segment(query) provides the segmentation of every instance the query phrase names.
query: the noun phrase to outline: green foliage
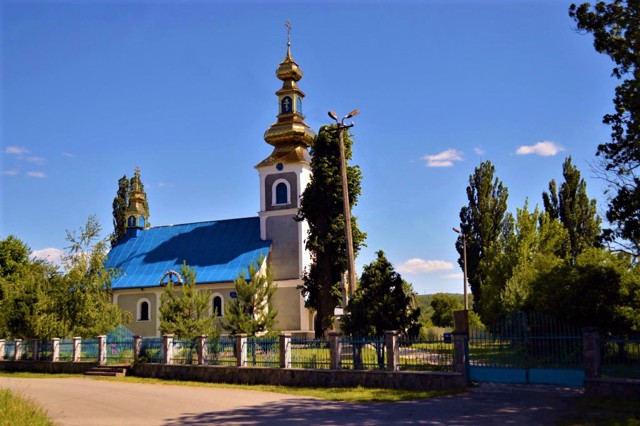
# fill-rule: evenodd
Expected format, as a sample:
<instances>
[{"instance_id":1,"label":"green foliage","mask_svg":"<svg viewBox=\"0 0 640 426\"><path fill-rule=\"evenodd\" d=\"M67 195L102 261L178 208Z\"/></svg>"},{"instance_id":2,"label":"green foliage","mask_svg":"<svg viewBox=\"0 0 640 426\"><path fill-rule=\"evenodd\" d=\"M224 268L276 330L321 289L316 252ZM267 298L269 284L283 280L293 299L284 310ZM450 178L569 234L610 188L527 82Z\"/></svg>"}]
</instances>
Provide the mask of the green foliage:
<instances>
[{"instance_id":1,"label":"green foliage","mask_svg":"<svg viewBox=\"0 0 640 426\"><path fill-rule=\"evenodd\" d=\"M110 237L110 242L112 247L126 234L126 212L129 202L131 193L136 184L143 196L143 200L144 208L148 214L149 208L146 192L144 190L144 185L140 177L140 170L136 167L133 177L129 179L125 174L119 179L117 192L112 204L113 220L114 230ZM150 227L150 223L146 220L145 227Z\"/></svg>"},{"instance_id":2,"label":"green foliage","mask_svg":"<svg viewBox=\"0 0 640 426\"><path fill-rule=\"evenodd\" d=\"M42 426L53 426L54 424L47 416L46 411L40 407L33 401L17 395L7 389L0 389L0 425L19 425Z\"/></svg>"},{"instance_id":3,"label":"green foliage","mask_svg":"<svg viewBox=\"0 0 640 426\"><path fill-rule=\"evenodd\" d=\"M587 248L597 246L599 242L600 228L600 218L597 213L595 199L589 199L586 190L586 182L581 177L580 171L572 164L571 157L568 157L563 164L563 173L564 181L560 187L560 191L556 194L556 184L554 180L550 180L549 193L543 193L543 200L545 208L550 217L558 219L569 233L569 247L563 247L561 255L565 257L570 256L573 262L576 257Z\"/></svg>"},{"instance_id":4,"label":"green foliage","mask_svg":"<svg viewBox=\"0 0 640 426\"><path fill-rule=\"evenodd\" d=\"M300 289L306 301L306 306L316 311L316 336L321 336L333 327L333 318L335 307L341 302L341 276L347 268L347 261L343 207L343 198L338 137L335 126L322 126L311 150L312 157L311 166L312 178L302 195L301 204L296 220L306 220L309 227L305 248L311 253L312 261L310 268L306 271ZM362 175L358 166L347 166L347 175L350 207L356 206L361 190ZM358 229L356 217L351 217L354 252L356 257L367 236ZM349 134L345 132L344 139L346 161L351 160L353 143Z\"/></svg>"},{"instance_id":5,"label":"green foliage","mask_svg":"<svg viewBox=\"0 0 640 426\"><path fill-rule=\"evenodd\" d=\"M485 161L475 168L474 174L470 176L467 191L468 205L462 207L460 213L460 225L462 233L466 236L467 254L467 267L468 281L475 300L476 311L483 317L490 313L485 307L485 301L484 294L488 273L494 265L495 257L501 250L499 245L507 207L508 189L494 176L495 168L489 161ZM464 269L463 250L463 236L461 235L456 242L456 248L460 256L458 263Z\"/></svg>"},{"instance_id":6,"label":"green foliage","mask_svg":"<svg viewBox=\"0 0 640 426\"><path fill-rule=\"evenodd\" d=\"M248 274L249 280L247 280L247 273L243 270L234 282L237 298L226 304L223 326L233 334L243 333L252 336L269 331L275 324L277 312L272 305L272 298L277 288L273 281L271 267L267 264L265 273L260 272L261 266L266 262L263 256L256 263L248 265Z\"/></svg>"},{"instance_id":7,"label":"green foliage","mask_svg":"<svg viewBox=\"0 0 640 426\"><path fill-rule=\"evenodd\" d=\"M569 13L577 24L577 28L593 34L595 50L610 57L615 64L611 75L622 82L615 88L614 105L614 112L603 116L603 122L611 127L611 141L599 145L597 154L602 157L602 171L613 195L609 202L607 218L616 228L608 233L611 238L619 237L630 242L628 247L636 256L640 255L640 176L638 172L640 165L640 69L640 4L637 0L614 0L609 2L599 1L592 7L588 2L577 6L572 3Z\"/></svg>"},{"instance_id":8,"label":"green foliage","mask_svg":"<svg viewBox=\"0 0 640 426\"><path fill-rule=\"evenodd\" d=\"M438 327L454 327L454 319L453 312L455 311L464 309L464 305L460 299L454 295L443 293L436 293L433 297L430 303L433 313L431 317L432 324Z\"/></svg>"},{"instance_id":9,"label":"green foliage","mask_svg":"<svg viewBox=\"0 0 640 426\"><path fill-rule=\"evenodd\" d=\"M183 282L178 293L171 279L167 284L161 296L161 302L159 310L160 322L160 331L164 334L175 334L178 338L189 339L194 339L201 335L206 335L214 339L219 337L219 331L215 323L216 313L211 314L211 296L209 292L196 289L196 275L194 269L183 263L180 272Z\"/></svg>"},{"instance_id":10,"label":"green foliage","mask_svg":"<svg viewBox=\"0 0 640 426\"><path fill-rule=\"evenodd\" d=\"M378 251L376 260L365 266L357 289L353 298L349 303L346 309L346 314L343 319L343 330L348 334L358 336L383 336L385 331L397 330L406 336L417 336L420 328L419 318L420 312L411 285L402 279L384 255L383 251Z\"/></svg>"}]
</instances>

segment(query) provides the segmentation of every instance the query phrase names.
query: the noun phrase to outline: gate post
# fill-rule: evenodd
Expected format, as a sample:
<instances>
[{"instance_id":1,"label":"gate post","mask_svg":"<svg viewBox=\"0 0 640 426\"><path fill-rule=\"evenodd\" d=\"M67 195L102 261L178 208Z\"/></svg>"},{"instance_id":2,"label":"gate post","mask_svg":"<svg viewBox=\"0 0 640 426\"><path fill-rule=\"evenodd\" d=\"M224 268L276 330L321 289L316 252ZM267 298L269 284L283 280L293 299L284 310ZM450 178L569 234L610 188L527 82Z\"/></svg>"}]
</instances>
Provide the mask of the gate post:
<instances>
[{"instance_id":1,"label":"gate post","mask_svg":"<svg viewBox=\"0 0 640 426\"><path fill-rule=\"evenodd\" d=\"M341 369L341 333L337 332L329 332L330 354L330 369L335 370Z\"/></svg>"},{"instance_id":2,"label":"gate post","mask_svg":"<svg viewBox=\"0 0 640 426\"><path fill-rule=\"evenodd\" d=\"M583 351L585 376L591 378L601 376L602 344L602 334L599 329L592 327L583 328Z\"/></svg>"},{"instance_id":3,"label":"gate post","mask_svg":"<svg viewBox=\"0 0 640 426\"><path fill-rule=\"evenodd\" d=\"M459 373L462 375L464 386L470 384L469 377L468 339L468 334L465 332L459 332L455 331L452 332L454 348L453 347L454 361L454 371Z\"/></svg>"},{"instance_id":4,"label":"gate post","mask_svg":"<svg viewBox=\"0 0 640 426\"><path fill-rule=\"evenodd\" d=\"M174 343L173 345L174 334L164 334L163 337L163 343L164 355L163 364L173 364L173 349Z\"/></svg>"},{"instance_id":5,"label":"gate post","mask_svg":"<svg viewBox=\"0 0 640 426\"><path fill-rule=\"evenodd\" d=\"M52 352L51 359L52 362L57 362L59 359L59 354L60 338L52 338L51 343Z\"/></svg>"},{"instance_id":6,"label":"gate post","mask_svg":"<svg viewBox=\"0 0 640 426\"><path fill-rule=\"evenodd\" d=\"M245 367L247 364L247 334L242 333L236 335L236 342L235 346L236 356L236 367Z\"/></svg>"},{"instance_id":7,"label":"gate post","mask_svg":"<svg viewBox=\"0 0 640 426\"><path fill-rule=\"evenodd\" d=\"M207 335L201 335L197 337L198 341L197 345L198 359L198 365L206 365L208 353L207 352Z\"/></svg>"},{"instance_id":8,"label":"gate post","mask_svg":"<svg viewBox=\"0 0 640 426\"><path fill-rule=\"evenodd\" d=\"M21 360L22 356L22 349L21 345L22 343L22 339L15 339L14 342L14 361L18 361Z\"/></svg>"},{"instance_id":9,"label":"gate post","mask_svg":"<svg viewBox=\"0 0 640 426\"><path fill-rule=\"evenodd\" d=\"M136 365L139 361L140 354L141 350L141 341L142 337L137 335L133 337L133 361Z\"/></svg>"},{"instance_id":10,"label":"gate post","mask_svg":"<svg viewBox=\"0 0 640 426\"><path fill-rule=\"evenodd\" d=\"M73 337L73 353L72 358L73 362L79 362L81 357L81 337Z\"/></svg>"},{"instance_id":11,"label":"gate post","mask_svg":"<svg viewBox=\"0 0 640 426\"><path fill-rule=\"evenodd\" d=\"M98 364L101 365L106 365L107 363L106 341L107 336L105 335L101 335L99 336L98 337Z\"/></svg>"},{"instance_id":12,"label":"gate post","mask_svg":"<svg viewBox=\"0 0 640 426\"><path fill-rule=\"evenodd\" d=\"M280 363L280 368L291 368L291 345L292 333L283 333L279 335L279 341Z\"/></svg>"},{"instance_id":13,"label":"gate post","mask_svg":"<svg viewBox=\"0 0 640 426\"><path fill-rule=\"evenodd\" d=\"M387 354L387 371L397 371L399 368L399 341L398 337L400 333L394 330L395 331L385 331L384 337Z\"/></svg>"}]
</instances>

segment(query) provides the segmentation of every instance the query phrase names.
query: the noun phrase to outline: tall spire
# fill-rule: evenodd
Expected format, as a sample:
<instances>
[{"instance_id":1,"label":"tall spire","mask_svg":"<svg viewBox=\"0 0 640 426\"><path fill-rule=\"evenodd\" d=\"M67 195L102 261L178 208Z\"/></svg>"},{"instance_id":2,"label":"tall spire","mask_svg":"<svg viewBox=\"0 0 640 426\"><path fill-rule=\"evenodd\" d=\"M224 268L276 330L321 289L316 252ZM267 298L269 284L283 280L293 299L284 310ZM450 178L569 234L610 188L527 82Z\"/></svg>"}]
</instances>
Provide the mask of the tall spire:
<instances>
[{"instance_id":1,"label":"tall spire","mask_svg":"<svg viewBox=\"0 0 640 426\"><path fill-rule=\"evenodd\" d=\"M143 229L146 225L148 214L144 201L144 196L140 184L141 184L140 177L140 171L139 167L136 167L132 184L131 192L129 198L129 203L125 212L125 216L127 219L127 229L134 228Z\"/></svg>"},{"instance_id":2,"label":"tall spire","mask_svg":"<svg viewBox=\"0 0 640 426\"><path fill-rule=\"evenodd\" d=\"M277 118L277 122L271 125L264 135L265 141L275 147L270 156L257 165L257 167L267 166L278 163L309 162L309 155L307 149L313 142L315 134L305 122L302 112L302 101L305 95L298 87L297 83L303 76L302 70L291 56L291 25L288 20L285 25L287 29L287 49L285 57L276 70L276 75L283 83L281 88L276 92L279 108Z\"/></svg>"}]
</instances>

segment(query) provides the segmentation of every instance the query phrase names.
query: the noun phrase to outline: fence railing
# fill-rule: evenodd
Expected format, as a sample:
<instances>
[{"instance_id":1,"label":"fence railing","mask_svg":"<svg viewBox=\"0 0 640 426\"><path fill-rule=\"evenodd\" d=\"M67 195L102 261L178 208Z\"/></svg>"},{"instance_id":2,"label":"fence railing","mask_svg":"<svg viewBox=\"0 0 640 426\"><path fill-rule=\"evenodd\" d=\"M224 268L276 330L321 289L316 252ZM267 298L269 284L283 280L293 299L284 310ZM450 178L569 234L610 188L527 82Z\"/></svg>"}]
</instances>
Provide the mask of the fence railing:
<instances>
[{"instance_id":1,"label":"fence railing","mask_svg":"<svg viewBox=\"0 0 640 426\"><path fill-rule=\"evenodd\" d=\"M602 376L611 377L640 378L640 335L633 335L635 336L621 338L611 337L603 341L602 356Z\"/></svg>"},{"instance_id":2,"label":"fence railing","mask_svg":"<svg viewBox=\"0 0 640 426\"><path fill-rule=\"evenodd\" d=\"M329 369L331 364L330 345L329 341L324 339L296 338L291 338L291 360L290 367L295 368L322 369Z\"/></svg>"},{"instance_id":3,"label":"fence railing","mask_svg":"<svg viewBox=\"0 0 640 426\"><path fill-rule=\"evenodd\" d=\"M450 339L443 340L417 340L401 342L400 347L399 364L400 370L419 371L454 371L454 351L453 344Z\"/></svg>"}]
</instances>

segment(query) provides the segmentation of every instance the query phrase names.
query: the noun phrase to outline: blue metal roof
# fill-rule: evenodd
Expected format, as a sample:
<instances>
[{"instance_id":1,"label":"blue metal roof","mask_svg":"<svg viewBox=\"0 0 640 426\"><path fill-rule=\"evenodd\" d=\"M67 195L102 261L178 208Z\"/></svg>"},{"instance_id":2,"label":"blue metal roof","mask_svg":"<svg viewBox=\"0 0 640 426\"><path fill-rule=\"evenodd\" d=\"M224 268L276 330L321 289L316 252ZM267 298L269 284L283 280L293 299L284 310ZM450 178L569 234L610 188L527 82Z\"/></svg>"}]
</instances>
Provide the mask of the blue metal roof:
<instances>
[{"instance_id":1,"label":"blue metal roof","mask_svg":"<svg viewBox=\"0 0 640 426\"><path fill-rule=\"evenodd\" d=\"M115 279L112 284L113 289L152 287L159 287L160 280L167 271L172 270L179 272L183 262L195 269L197 283L229 282L234 280L242 270L247 270L249 264L259 259L260 255L267 256L272 241L260 240L260 226L258 217L245 218L167 226L154 227L139 231L137 236L125 237L109 252L106 266L120 271L120 276Z\"/></svg>"}]
</instances>

